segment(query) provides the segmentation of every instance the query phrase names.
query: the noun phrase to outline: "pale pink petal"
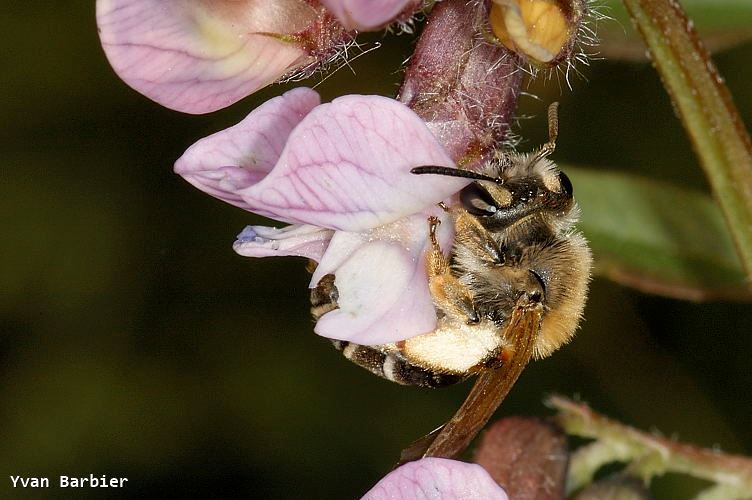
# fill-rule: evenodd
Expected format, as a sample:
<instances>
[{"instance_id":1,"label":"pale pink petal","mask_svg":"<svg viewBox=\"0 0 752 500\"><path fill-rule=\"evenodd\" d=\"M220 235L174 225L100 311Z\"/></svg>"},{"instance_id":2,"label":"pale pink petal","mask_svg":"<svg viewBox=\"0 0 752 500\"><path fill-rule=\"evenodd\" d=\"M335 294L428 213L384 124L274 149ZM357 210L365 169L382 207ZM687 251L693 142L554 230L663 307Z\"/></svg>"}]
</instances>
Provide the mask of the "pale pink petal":
<instances>
[{"instance_id":1,"label":"pale pink petal","mask_svg":"<svg viewBox=\"0 0 752 500\"><path fill-rule=\"evenodd\" d=\"M449 249L454 234L448 216L437 208L402 219L395 223L362 233L336 232L312 279L311 286L315 286L324 275L331 273L335 275L335 284L339 293L339 308L326 314L319 319L314 331L321 336L368 345L375 345L398 341L434 330L436 325L436 312L429 292L426 268L426 255L429 248L427 219L429 214L440 217L444 223L437 229L441 247Z\"/></svg>"},{"instance_id":2,"label":"pale pink petal","mask_svg":"<svg viewBox=\"0 0 752 500\"><path fill-rule=\"evenodd\" d=\"M236 125L205 138L192 145L175 164L175 171L196 187L218 198L247 210L253 210L237 195L238 191L256 183L270 172L279 158L292 129L320 102L317 92L306 88L297 88L264 103Z\"/></svg>"},{"instance_id":3,"label":"pale pink petal","mask_svg":"<svg viewBox=\"0 0 752 500\"><path fill-rule=\"evenodd\" d=\"M367 243L369 239L366 233L362 233L339 231L335 231L325 254L313 274L308 288L314 288L323 277L328 274L335 274L340 267L358 250Z\"/></svg>"},{"instance_id":4,"label":"pale pink petal","mask_svg":"<svg viewBox=\"0 0 752 500\"><path fill-rule=\"evenodd\" d=\"M508 497L501 487L497 485L487 472L480 465L440 458L426 458L400 466L388 474L363 496L363 500L426 500L430 499L441 500L508 500Z\"/></svg>"},{"instance_id":5,"label":"pale pink petal","mask_svg":"<svg viewBox=\"0 0 752 500\"><path fill-rule=\"evenodd\" d=\"M446 198L468 184L469 180L435 175L413 175L410 168L423 165L455 166L420 118L406 106L392 99L379 96L348 95L319 106L309 113L292 132L276 166L268 176L253 186L240 190L238 194L252 211L285 221L311 224L338 230L359 231L387 224L407 215L414 214Z\"/></svg>"},{"instance_id":6,"label":"pale pink petal","mask_svg":"<svg viewBox=\"0 0 752 500\"><path fill-rule=\"evenodd\" d=\"M293 225L282 228L278 228L259 226L247 226L238 236L233 248L239 255L251 257L286 256L300 256L320 261L332 237L334 231L307 225Z\"/></svg>"},{"instance_id":7,"label":"pale pink petal","mask_svg":"<svg viewBox=\"0 0 752 500\"><path fill-rule=\"evenodd\" d=\"M300 0L140 0L97 0L97 20L101 41L108 59L119 76L131 87L166 107L189 113L205 113L225 107L278 79L285 74L312 61L299 45L273 35L294 33L302 30L316 19L316 11L307 3Z\"/></svg>"},{"instance_id":8,"label":"pale pink petal","mask_svg":"<svg viewBox=\"0 0 752 500\"><path fill-rule=\"evenodd\" d=\"M414 0L321 0L321 2L329 11L335 15L342 25L349 29L364 31L377 30L384 27L392 22L402 13L411 8L416 9L422 2Z\"/></svg>"},{"instance_id":9,"label":"pale pink petal","mask_svg":"<svg viewBox=\"0 0 752 500\"><path fill-rule=\"evenodd\" d=\"M317 334L329 338L342 339L368 345L397 341L433 330L436 323L436 315L427 292L415 275L409 273L416 268L411 263L409 254L396 244L380 241L365 245L353 254L337 272L338 290L342 291L339 297L339 308L324 315L318 322L314 330ZM395 318L388 313L396 306L401 310L411 310L406 317ZM393 300L402 296L404 291L410 291L407 304L395 304Z\"/></svg>"}]
</instances>

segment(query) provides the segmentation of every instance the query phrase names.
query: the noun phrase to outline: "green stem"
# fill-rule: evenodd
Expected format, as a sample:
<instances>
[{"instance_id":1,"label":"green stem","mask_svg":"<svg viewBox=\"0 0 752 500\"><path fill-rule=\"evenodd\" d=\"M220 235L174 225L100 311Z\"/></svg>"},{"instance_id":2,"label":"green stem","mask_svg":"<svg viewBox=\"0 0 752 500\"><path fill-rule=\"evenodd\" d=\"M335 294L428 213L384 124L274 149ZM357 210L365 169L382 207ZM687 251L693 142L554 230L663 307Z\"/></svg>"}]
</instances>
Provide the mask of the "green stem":
<instances>
[{"instance_id":1,"label":"green stem","mask_svg":"<svg viewBox=\"0 0 752 500\"><path fill-rule=\"evenodd\" d=\"M558 411L557 421L567 433L598 440L577 450L571 457L568 489L573 490L591 481L600 467L614 461L630 463L628 470L633 475L637 475L648 481L653 477L669 472L686 474L713 482L714 486L702 494L708 499L723 498L730 499L747 498L752 488L752 458L724 454L717 451L700 448L643 432L610 419L595 412L585 405L559 396L552 396L546 403ZM726 496L718 497L720 491Z\"/></svg>"},{"instance_id":2,"label":"green stem","mask_svg":"<svg viewBox=\"0 0 752 500\"><path fill-rule=\"evenodd\" d=\"M690 138L729 226L738 252L748 277L752 281L752 142L739 116L729 92L704 46L677 1L673 0L623 0L637 29L648 47L654 64Z\"/></svg>"}]
</instances>

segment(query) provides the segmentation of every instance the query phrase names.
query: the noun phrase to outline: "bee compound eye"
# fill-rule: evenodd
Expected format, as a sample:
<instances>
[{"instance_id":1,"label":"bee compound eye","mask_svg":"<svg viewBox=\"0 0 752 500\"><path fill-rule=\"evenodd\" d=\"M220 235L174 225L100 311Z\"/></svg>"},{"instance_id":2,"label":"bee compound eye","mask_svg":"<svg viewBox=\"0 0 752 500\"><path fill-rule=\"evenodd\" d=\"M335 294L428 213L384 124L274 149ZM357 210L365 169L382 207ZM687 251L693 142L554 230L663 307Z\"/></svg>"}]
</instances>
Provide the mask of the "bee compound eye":
<instances>
[{"instance_id":1,"label":"bee compound eye","mask_svg":"<svg viewBox=\"0 0 752 500\"><path fill-rule=\"evenodd\" d=\"M478 182L474 182L460 190L460 200L463 206L471 215L480 216L492 216L499 210L493 198Z\"/></svg>"},{"instance_id":2,"label":"bee compound eye","mask_svg":"<svg viewBox=\"0 0 752 500\"><path fill-rule=\"evenodd\" d=\"M569 197L573 197L573 186L570 180L566 174L562 172L559 172L559 181L561 186L562 192L567 194Z\"/></svg>"}]
</instances>

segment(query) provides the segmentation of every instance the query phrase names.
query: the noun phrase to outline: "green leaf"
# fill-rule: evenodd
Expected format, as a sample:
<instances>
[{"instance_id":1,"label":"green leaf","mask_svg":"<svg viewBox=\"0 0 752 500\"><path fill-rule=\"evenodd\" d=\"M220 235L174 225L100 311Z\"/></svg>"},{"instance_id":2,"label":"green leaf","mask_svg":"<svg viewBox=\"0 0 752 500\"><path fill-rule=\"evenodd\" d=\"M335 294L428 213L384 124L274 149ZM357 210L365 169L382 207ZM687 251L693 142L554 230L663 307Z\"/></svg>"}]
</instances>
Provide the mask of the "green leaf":
<instances>
[{"instance_id":1,"label":"green leaf","mask_svg":"<svg viewBox=\"0 0 752 500\"><path fill-rule=\"evenodd\" d=\"M745 286L745 275L720 210L709 196L703 193L627 174L572 167L562 167L572 179L576 198L582 210L580 227L590 242L596 259L596 273L623 284L648 292L682 299L699 300L723 299L732 300L752 300L752 291Z\"/></svg>"},{"instance_id":2,"label":"green leaf","mask_svg":"<svg viewBox=\"0 0 752 500\"><path fill-rule=\"evenodd\" d=\"M712 52L723 50L740 44L752 39L752 1L746 0L682 0L682 5L694 24L700 36ZM596 3L595 8L604 15L613 19L598 22L597 33L600 40L599 53L609 59L623 59L647 62L645 47L639 35L633 27L629 16L621 0L604 0Z\"/></svg>"}]
</instances>

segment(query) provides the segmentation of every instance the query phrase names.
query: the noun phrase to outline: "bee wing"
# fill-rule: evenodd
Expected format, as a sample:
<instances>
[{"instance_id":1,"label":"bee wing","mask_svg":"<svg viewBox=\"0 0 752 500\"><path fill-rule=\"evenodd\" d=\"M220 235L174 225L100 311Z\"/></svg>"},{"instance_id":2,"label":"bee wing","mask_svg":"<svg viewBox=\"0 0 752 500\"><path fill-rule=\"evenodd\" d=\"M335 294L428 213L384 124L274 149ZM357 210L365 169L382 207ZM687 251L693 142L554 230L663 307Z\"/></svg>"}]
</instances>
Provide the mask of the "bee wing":
<instances>
[{"instance_id":1,"label":"bee wing","mask_svg":"<svg viewBox=\"0 0 752 500\"><path fill-rule=\"evenodd\" d=\"M401 463L423 457L434 457L455 458L461 454L488 421L509 392L533 355L535 343L540 329L543 308L538 304L532 306L517 304L502 334L508 342L508 347L501 353L503 364L498 368L481 371L467 398L457 412L445 425L413 443L402 453Z\"/></svg>"}]
</instances>

